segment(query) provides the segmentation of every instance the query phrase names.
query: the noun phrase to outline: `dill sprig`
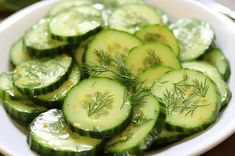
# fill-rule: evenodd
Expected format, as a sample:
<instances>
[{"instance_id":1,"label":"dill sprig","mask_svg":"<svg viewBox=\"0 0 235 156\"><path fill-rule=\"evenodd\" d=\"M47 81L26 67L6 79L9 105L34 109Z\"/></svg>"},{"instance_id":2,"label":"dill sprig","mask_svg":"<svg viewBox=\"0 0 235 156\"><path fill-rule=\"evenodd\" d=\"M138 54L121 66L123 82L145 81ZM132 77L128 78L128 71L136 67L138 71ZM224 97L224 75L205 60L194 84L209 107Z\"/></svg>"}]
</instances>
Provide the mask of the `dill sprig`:
<instances>
[{"instance_id":1,"label":"dill sprig","mask_svg":"<svg viewBox=\"0 0 235 156\"><path fill-rule=\"evenodd\" d=\"M201 82L197 80L192 81L194 82L195 89L195 93L199 94L200 96L205 97L209 89L209 85L207 83L207 77L204 82Z\"/></svg>"},{"instance_id":2,"label":"dill sprig","mask_svg":"<svg viewBox=\"0 0 235 156\"><path fill-rule=\"evenodd\" d=\"M146 67L153 67L161 65L162 63L161 59L157 56L155 50L151 49L147 49L148 56L144 59L144 62L143 62Z\"/></svg>"},{"instance_id":3,"label":"dill sprig","mask_svg":"<svg viewBox=\"0 0 235 156\"><path fill-rule=\"evenodd\" d=\"M144 40L148 42L158 41L160 37L160 35L156 33L152 33L146 32L144 35Z\"/></svg>"}]
</instances>

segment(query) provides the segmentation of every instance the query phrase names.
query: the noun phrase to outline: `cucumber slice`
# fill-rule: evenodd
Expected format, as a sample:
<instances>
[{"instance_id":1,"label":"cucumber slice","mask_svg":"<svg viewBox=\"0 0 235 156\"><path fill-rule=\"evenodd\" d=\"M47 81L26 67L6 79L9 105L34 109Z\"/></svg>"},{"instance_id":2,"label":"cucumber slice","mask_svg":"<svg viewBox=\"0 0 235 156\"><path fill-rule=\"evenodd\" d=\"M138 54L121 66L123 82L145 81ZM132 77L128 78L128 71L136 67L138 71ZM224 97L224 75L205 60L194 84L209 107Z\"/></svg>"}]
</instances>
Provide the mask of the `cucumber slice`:
<instances>
[{"instance_id":1,"label":"cucumber slice","mask_svg":"<svg viewBox=\"0 0 235 156\"><path fill-rule=\"evenodd\" d=\"M19 39L19 40L15 42L12 46L10 50L10 61L14 67L24 62L29 60L30 58L30 57L26 51L25 47L23 43L23 39Z\"/></svg>"},{"instance_id":2,"label":"cucumber slice","mask_svg":"<svg viewBox=\"0 0 235 156\"><path fill-rule=\"evenodd\" d=\"M84 80L74 87L72 89L67 95L64 102L63 106L63 110L66 119L72 129L78 132L82 135L90 136L100 138L105 138L110 137L116 134L125 128L129 122L132 115L132 107L130 103L128 94L126 88L121 84L115 81L108 78L92 78L90 79Z\"/></svg>"},{"instance_id":3,"label":"cucumber slice","mask_svg":"<svg viewBox=\"0 0 235 156\"><path fill-rule=\"evenodd\" d=\"M203 21L195 19L180 19L175 23L171 25L171 28L177 39L179 40L181 49L180 58L182 61L191 60L198 58L200 56L209 48L213 41L214 37L214 33L210 25L207 23Z\"/></svg>"},{"instance_id":4,"label":"cucumber slice","mask_svg":"<svg viewBox=\"0 0 235 156\"><path fill-rule=\"evenodd\" d=\"M164 75L156 81L152 89L152 93L159 99L161 103L165 105L167 111L167 115L165 127L167 130L174 131L184 132L189 134L203 130L215 122L219 114L220 102L220 96L217 92L217 89L215 85L211 80L211 79L202 73L195 70L186 69L177 70L171 71Z\"/></svg>"},{"instance_id":5,"label":"cucumber slice","mask_svg":"<svg viewBox=\"0 0 235 156\"><path fill-rule=\"evenodd\" d=\"M34 97L37 99L33 99L36 101L34 102L44 106L48 108L53 108L58 107L56 108L61 108L62 102L63 104L64 99L67 94L71 89L74 86L79 82L81 75L80 71L77 65L74 65L74 66L68 78L68 80L63 83L58 89L54 90L53 91L46 94L44 94Z\"/></svg>"},{"instance_id":6,"label":"cucumber slice","mask_svg":"<svg viewBox=\"0 0 235 156\"><path fill-rule=\"evenodd\" d=\"M232 95L232 94L229 88L225 82L224 83L223 79L217 69L213 66L205 62L195 61L189 61L191 62L186 62L181 65L185 68L187 68L197 70L204 73L206 75L211 78L211 79L216 85L220 94L221 98L221 109L227 106L231 99Z\"/></svg>"},{"instance_id":7,"label":"cucumber slice","mask_svg":"<svg viewBox=\"0 0 235 156\"><path fill-rule=\"evenodd\" d=\"M47 109L43 107L35 105L32 101L26 100L19 100L15 101L8 99L9 100L4 100L4 107L6 111L9 115L11 117L17 122L22 125L26 126L31 123L32 120L36 117L43 112L45 112Z\"/></svg>"},{"instance_id":8,"label":"cucumber slice","mask_svg":"<svg viewBox=\"0 0 235 156\"><path fill-rule=\"evenodd\" d=\"M98 67L102 65L108 66L112 67L112 63L107 63L109 62L107 58L101 58L97 55L103 53L109 56L112 58L117 59L117 60L122 59L127 55L128 51L134 47L135 47L142 44L142 42L136 37L125 32L109 29L105 30L104 30L95 36L88 46L84 57L85 64L88 66L97 65ZM114 74L110 72L104 72L98 75L101 76L110 76ZM92 76L94 74L90 69L89 72ZM125 44L123 44L123 41L125 41Z\"/></svg>"},{"instance_id":9,"label":"cucumber slice","mask_svg":"<svg viewBox=\"0 0 235 156\"><path fill-rule=\"evenodd\" d=\"M70 7L74 7L84 5L91 5L92 3L88 0L67 0L63 1L60 1L53 6L49 11L47 15L48 17L52 17L58 14L63 11L72 8Z\"/></svg>"},{"instance_id":10,"label":"cucumber slice","mask_svg":"<svg viewBox=\"0 0 235 156\"><path fill-rule=\"evenodd\" d=\"M100 11L91 6L87 5L85 6L80 6L74 7L68 10L66 10L53 17L50 22L49 27L52 37L57 40L66 41L75 43L85 39L96 33L96 32L100 30L102 23L102 16Z\"/></svg>"},{"instance_id":11,"label":"cucumber slice","mask_svg":"<svg viewBox=\"0 0 235 156\"><path fill-rule=\"evenodd\" d=\"M49 21L51 19L46 18L41 20L36 24L31 27L25 34L24 37L24 44L26 48L29 55L32 56L40 56L38 57L45 56L52 56L62 52L68 51L68 43L63 42L55 40L52 39L49 33L48 27Z\"/></svg>"},{"instance_id":12,"label":"cucumber slice","mask_svg":"<svg viewBox=\"0 0 235 156\"><path fill-rule=\"evenodd\" d=\"M160 77L166 73L172 70L172 68L165 66L158 66L156 67L148 68L139 74L139 78L141 82L143 82L142 86L147 88L151 88L155 81Z\"/></svg>"},{"instance_id":13,"label":"cucumber slice","mask_svg":"<svg viewBox=\"0 0 235 156\"><path fill-rule=\"evenodd\" d=\"M181 65L177 57L174 53L170 47L164 44L158 43L149 43L147 44L141 45L130 50L125 60L125 62L127 66L133 74L137 75L144 70L148 68L162 65L170 67L174 69L180 69L181 67Z\"/></svg>"},{"instance_id":14,"label":"cucumber slice","mask_svg":"<svg viewBox=\"0 0 235 156\"><path fill-rule=\"evenodd\" d=\"M17 66L13 72L13 81L14 85L22 94L30 96L36 95L45 94L59 87L61 83L62 83L67 80L67 78L70 72L70 70L72 66L72 58L67 55L63 54L65 55L60 55L53 58L48 58L36 59L28 61Z\"/></svg>"},{"instance_id":15,"label":"cucumber slice","mask_svg":"<svg viewBox=\"0 0 235 156\"><path fill-rule=\"evenodd\" d=\"M149 148L150 146L153 142L158 136L164 124L165 118L165 112L161 107L156 98L152 95L148 95L134 108L134 116L130 125L124 131L113 138L109 141L107 143L105 148L105 152L110 154L111 155L135 155L140 153Z\"/></svg>"},{"instance_id":16,"label":"cucumber slice","mask_svg":"<svg viewBox=\"0 0 235 156\"><path fill-rule=\"evenodd\" d=\"M125 0L110 0L112 1L108 0L91 0L95 3L99 3L102 4L106 7L112 10L114 10L118 8L123 5L130 4L135 4L133 3L139 4L143 4L143 0L127 0L129 1Z\"/></svg>"},{"instance_id":17,"label":"cucumber slice","mask_svg":"<svg viewBox=\"0 0 235 156\"><path fill-rule=\"evenodd\" d=\"M229 61L227 59L220 49L216 48L212 49L207 52L206 53L203 57L203 60L215 66L223 77L223 78L226 82L229 78L231 73Z\"/></svg>"},{"instance_id":18,"label":"cucumber slice","mask_svg":"<svg viewBox=\"0 0 235 156\"><path fill-rule=\"evenodd\" d=\"M133 34L134 33L143 27L147 25L157 24L161 24L162 22L161 16L151 7L149 5L143 4L127 4L129 5L124 5L114 11L109 20L109 23L110 27L116 29L128 32Z\"/></svg>"},{"instance_id":19,"label":"cucumber slice","mask_svg":"<svg viewBox=\"0 0 235 156\"><path fill-rule=\"evenodd\" d=\"M141 39L143 41L148 43L149 42L160 42L169 45L175 53L177 55L179 55L180 49L178 42L174 35L168 27L161 25L150 25L152 26L147 26L139 30L135 35Z\"/></svg>"},{"instance_id":20,"label":"cucumber slice","mask_svg":"<svg viewBox=\"0 0 235 156\"><path fill-rule=\"evenodd\" d=\"M85 137L81 136L78 134L71 131L65 123L65 120L62 111L54 109L52 109L38 116L30 125L27 137L27 141L31 149L40 154L44 156L71 156L94 156L98 154L102 141L102 140Z\"/></svg>"},{"instance_id":21,"label":"cucumber slice","mask_svg":"<svg viewBox=\"0 0 235 156\"><path fill-rule=\"evenodd\" d=\"M18 92L16 88L13 86L12 77L12 73L4 73L0 74L0 97L3 101L8 99L17 100L22 99L26 99L26 97L22 95L22 94Z\"/></svg>"}]
</instances>

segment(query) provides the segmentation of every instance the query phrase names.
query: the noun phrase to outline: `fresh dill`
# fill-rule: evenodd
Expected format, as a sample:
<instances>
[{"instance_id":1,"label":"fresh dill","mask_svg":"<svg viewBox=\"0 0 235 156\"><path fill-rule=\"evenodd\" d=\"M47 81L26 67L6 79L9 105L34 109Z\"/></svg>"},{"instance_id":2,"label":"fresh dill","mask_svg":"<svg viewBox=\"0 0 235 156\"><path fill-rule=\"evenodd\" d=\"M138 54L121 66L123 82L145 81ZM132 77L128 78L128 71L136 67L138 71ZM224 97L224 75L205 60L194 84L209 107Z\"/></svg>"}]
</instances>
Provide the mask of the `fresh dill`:
<instances>
[{"instance_id":1,"label":"fresh dill","mask_svg":"<svg viewBox=\"0 0 235 156\"><path fill-rule=\"evenodd\" d=\"M143 64L145 67L153 67L161 65L162 63L161 59L157 56L155 50L151 49L147 49L148 56L144 59Z\"/></svg>"},{"instance_id":2,"label":"fresh dill","mask_svg":"<svg viewBox=\"0 0 235 156\"><path fill-rule=\"evenodd\" d=\"M207 83L207 77L204 82L199 82L201 81L195 80L193 81L195 88L195 93L199 94L200 96L205 97L209 89L209 85Z\"/></svg>"},{"instance_id":3,"label":"fresh dill","mask_svg":"<svg viewBox=\"0 0 235 156\"><path fill-rule=\"evenodd\" d=\"M158 41L161 36L157 33L152 33L146 32L144 35L144 41L149 42L153 42Z\"/></svg>"}]
</instances>

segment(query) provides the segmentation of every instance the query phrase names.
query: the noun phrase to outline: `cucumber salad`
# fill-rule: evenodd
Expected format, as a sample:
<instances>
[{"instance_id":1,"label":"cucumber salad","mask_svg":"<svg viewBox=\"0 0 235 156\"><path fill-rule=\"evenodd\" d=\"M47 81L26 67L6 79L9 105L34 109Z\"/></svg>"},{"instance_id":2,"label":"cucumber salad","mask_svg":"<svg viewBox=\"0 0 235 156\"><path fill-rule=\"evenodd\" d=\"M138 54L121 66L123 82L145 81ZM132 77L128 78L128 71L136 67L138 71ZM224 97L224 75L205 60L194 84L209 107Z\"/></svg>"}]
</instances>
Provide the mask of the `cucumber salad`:
<instances>
[{"instance_id":1,"label":"cucumber salad","mask_svg":"<svg viewBox=\"0 0 235 156\"><path fill-rule=\"evenodd\" d=\"M207 129L215 123L223 109L229 104L232 94L227 84L230 76L230 64L220 48L216 46L215 35L212 27L205 21L199 19L185 18L170 22L169 17L155 6L150 5L141 0L62 0L54 4L45 16L27 30L10 48L10 58L11 70L7 73L0 73L0 98L7 113L19 124L27 128L27 142L30 149L43 156L88 156L109 155L116 156L143 155L148 151L157 149Z\"/></svg>"}]
</instances>

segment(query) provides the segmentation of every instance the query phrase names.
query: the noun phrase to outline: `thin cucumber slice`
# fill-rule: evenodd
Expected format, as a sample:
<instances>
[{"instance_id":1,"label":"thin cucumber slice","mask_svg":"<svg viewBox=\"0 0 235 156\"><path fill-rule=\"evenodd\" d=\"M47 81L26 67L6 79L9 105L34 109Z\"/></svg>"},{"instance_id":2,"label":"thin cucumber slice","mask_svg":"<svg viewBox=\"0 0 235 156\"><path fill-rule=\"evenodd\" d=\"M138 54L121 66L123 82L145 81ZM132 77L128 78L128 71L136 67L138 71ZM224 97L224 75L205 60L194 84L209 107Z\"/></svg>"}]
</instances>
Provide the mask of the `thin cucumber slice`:
<instances>
[{"instance_id":1,"label":"thin cucumber slice","mask_svg":"<svg viewBox=\"0 0 235 156\"><path fill-rule=\"evenodd\" d=\"M35 97L35 103L40 104L48 108L61 108L62 102L63 104L64 99L67 94L71 89L74 86L79 82L81 75L80 71L77 65L74 65L74 66L68 78L68 80L63 83L58 89L54 90L53 91L46 94L43 94Z\"/></svg>"},{"instance_id":2,"label":"thin cucumber slice","mask_svg":"<svg viewBox=\"0 0 235 156\"><path fill-rule=\"evenodd\" d=\"M211 79L199 71L187 69L183 69L179 70L175 70L171 71L164 75L156 81L152 89L152 92L160 101L166 107L167 115L165 126L167 130L183 132L190 134L196 132L203 130L215 122L219 114L220 102L220 96L215 85Z\"/></svg>"},{"instance_id":3,"label":"thin cucumber slice","mask_svg":"<svg viewBox=\"0 0 235 156\"><path fill-rule=\"evenodd\" d=\"M216 48L215 48L213 49L212 49L207 52L206 53L203 57L203 60L215 66L223 77L223 78L226 82L229 78L231 73L229 61L228 60L225 56L220 49Z\"/></svg>"},{"instance_id":4,"label":"thin cucumber slice","mask_svg":"<svg viewBox=\"0 0 235 156\"><path fill-rule=\"evenodd\" d=\"M27 98L20 93L18 91L13 85L12 77L12 73L3 73L1 74L0 75L0 97L2 100L3 101L9 99L14 100L25 99Z\"/></svg>"},{"instance_id":5,"label":"thin cucumber slice","mask_svg":"<svg viewBox=\"0 0 235 156\"><path fill-rule=\"evenodd\" d=\"M195 61L189 61L191 62L186 62L181 65L185 68L187 68L197 70L204 73L206 75L211 78L211 79L216 85L220 94L221 98L221 109L227 106L231 99L232 95L232 94L228 86L224 81L217 69L212 65L209 64L205 62Z\"/></svg>"},{"instance_id":6,"label":"thin cucumber slice","mask_svg":"<svg viewBox=\"0 0 235 156\"><path fill-rule=\"evenodd\" d=\"M103 140L91 138L81 136L77 133L72 132L68 127L65 122L64 116L61 110L52 109L38 116L30 125L27 137L27 141L31 149L36 152L44 156L71 156L94 156L98 154Z\"/></svg>"},{"instance_id":7,"label":"thin cucumber slice","mask_svg":"<svg viewBox=\"0 0 235 156\"><path fill-rule=\"evenodd\" d=\"M138 76L141 82L143 82L142 86L147 88L151 88L155 81L163 75L168 72L172 70L172 68L171 67L163 66L158 66L156 67L148 68L139 74L139 76Z\"/></svg>"},{"instance_id":8,"label":"thin cucumber slice","mask_svg":"<svg viewBox=\"0 0 235 156\"><path fill-rule=\"evenodd\" d=\"M35 105L32 101L26 100L16 100L18 101L7 99L9 100L4 100L4 107L6 111L9 115L11 117L17 122L22 125L26 126L30 124L33 119L43 112L47 111L48 110L44 107L39 106Z\"/></svg>"},{"instance_id":9,"label":"thin cucumber slice","mask_svg":"<svg viewBox=\"0 0 235 156\"><path fill-rule=\"evenodd\" d=\"M169 45L175 53L177 55L179 55L180 49L179 43L178 42L174 35L168 27L161 25L150 25L152 26L147 26L139 30L135 35L141 39L143 41L148 43L149 42L160 42Z\"/></svg>"},{"instance_id":10,"label":"thin cucumber slice","mask_svg":"<svg viewBox=\"0 0 235 156\"><path fill-rule=\"evenodd\" d=\"M24 38L24 44L26 48L29 55L32 56L51 56L67 51L68 47L69 47L68 43L55 40L52 39L49 32L48 28L49 20L51 20L47 18L41 20L36 24L34 25L25 33Z\"/></svg>"},{"instance_id":11,"label":"thin cucumber slice","mask_svg":"<svg viewBox=\"0 0 235 156\"><path fill-rule=\"evenodd\" d=\"M60 1L53 6L49 11L47 15L48 17L52 17L58 14L63 11L72 8L70 7L74 7L84 5L91 5L92 3L88 0L63 0L65 1Z\"/></svg>"},{"instance_id":12,"label":"thin cucumber slice","mask_svg":"<svg viewBox=\"0 0 235 156\"><path fill-rule=\"evenodd\" d=\"M180 69L181 67L181 65L177 57L174 53L170 47L164 44L158 43L150 43L142 45L141 45L130 50L125 60L125 62L127 66L133 74L137 75L144 70L151 67L154 67L162 65L170 67L174 69Z\"/></svg>"},{"instance_id":13,"label":"thin cucumber slice","mask_svg":"<svg viewBox=\"0 0 235 156\"><path fill-rule=\"evenodd\" d=\"M206 22L200 20L194 19L180 19L170 26L177 39L179 40L181 49L180 58L182 61L191 60L195 59L202 55L210 46L213 41L214 37L214 33L210 25Z\"/></svg>"},{"instance_id":14,"label":"thin cucumber slice","mask_svg":"<svg viewBox=\"0 0 235 156\"><path fill-rule=\"evenodd\" d=\"M10 50L10 61L13 65L14 67L24 62L29 60L31 58L26 51L25 47L23 43L23 39L19 39L19 40L15 42L12 46Z\"/></svg>"},{"instance_id":15,"label":"thin cucumber slice","mask_svg":"<svg viewBox=\"0 0 235 156\"><path fill-rule=\"evenodd\" d=\"M53 38L58 40L71 42L75 42L75 43L87 38L94 34L98 31L100 30L102 23L102 16L100 11L91 6L87 5L85 6L80 6L74 7L68 10L66 10L53 17L50 22L49 27L51 34Z\"/></svg>"},{"instance_id":16,"label":"thin cucumber slice","mask_svg":"<svg viewBox=\"0 0 235 156\"><path fill-rule=\"evenodd\" d=\"M111 16L109 21L109 25L111 28L120 30L128 32L133 34L134 33L143 27L147 25L157 24L161 24L162 22L161 16L151 7L145 4L127 4L129 5L124 5L121 7L115 10Z\"/></svg>"},{"instance_id":17,"label":"thin cucumber slice","mask_svg":"<svg viewBox=\"0 0 235 156\"><path fill-rule=\"evenodd\" d=\"M110 154L111 155L135 155L140 153L149 148L150 146L158 136L164 124L165 118L165 113L164 109L162 109L156 98L152 95L148 95L134 108L134 116L131 123L124 131L113 138L107 142L105 149L105 152Z\"/></svg>"},{"instance_id":18,"label":"thin cucumber slice","mask_svg":"<svg viewBox=\"0 0 235 156\"><path fill-rule=\"evenodd\" d=\"M142 44L142 42L136 37L125 32L120 31L116 30L108 29L102 31L94 37L92 41L89 44L85 53L84 60L86 65L89 66L95 65L99 67L99 66L103 65L111 67L114 66L110 62L108 58L109 57L105 57L106 55L117 60L125 58L125 57L130 49L137 46ZM98 75L100 76L108 76L114 75L110 72L104 72L100 74ZM95 73L90 70L88 71L91 75ZM125 42L125 44L122 43Z\"/></svg>"},{"instance_id":19,"label":"thin cucumber slice","mask_svg":"<svg viewBox=\"0 0 235 156\"><path fill-rule=\"evenodd\" d=\"M132 115L132 108L126 88L121 84L115 81L108 78L92 78L90 79L84 80L74 87L71 90L67 95L64 102L63 106L63 110L66 119L72 129L78 132L82 135L90 136L100 138L105 138L110 137L116 134L125 128L129 122Z\"/></svg>"},{"instance_id":20,"label":"thin cucumber slice","mask_svg":"<svg viewBox=\"0 0 235 156\"><path fill-rule=\"evenodd\" d=\"M48 58L36 59L28 61L17 66L13 72L13 79L14 85L22 94L30 96L45 94L59 87L61 83L62 83L67 80L67 78L70 72L70 70L72 66L72 59L70 56L63 54L65 55L60 55L53 58Z\"/></svg>"}]
</instances>

